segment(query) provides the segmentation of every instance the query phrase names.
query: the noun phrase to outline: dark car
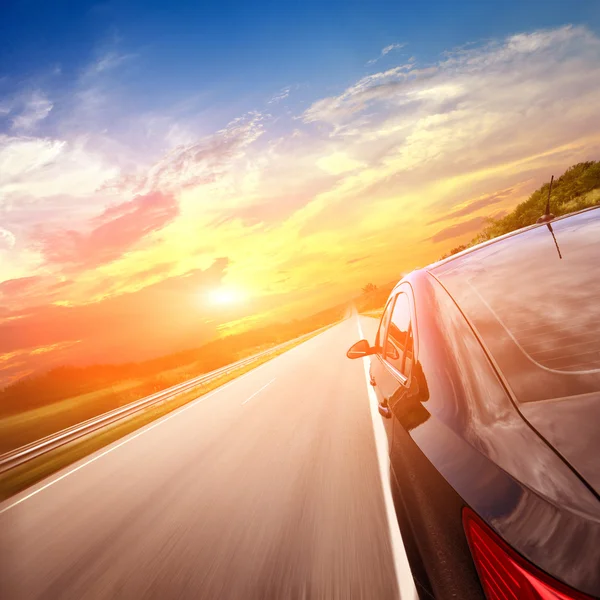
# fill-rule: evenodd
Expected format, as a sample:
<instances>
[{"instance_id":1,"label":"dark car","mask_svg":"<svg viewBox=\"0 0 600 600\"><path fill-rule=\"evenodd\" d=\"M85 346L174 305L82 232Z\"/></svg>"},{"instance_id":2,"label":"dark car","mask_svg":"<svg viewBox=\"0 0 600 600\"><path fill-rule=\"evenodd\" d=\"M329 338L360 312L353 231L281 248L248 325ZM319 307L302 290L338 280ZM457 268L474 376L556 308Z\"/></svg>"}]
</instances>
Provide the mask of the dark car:
<instances>
[{"instance_id":1,"label":"dark car","mask_svg":"<svg viewBox=\"0 0 600 600\"><path fill-rule=\"evenodd\" d=\"M512 233L407 275L394 289L383 312L374 346L362 339L347 352L350 358L371 355L371 379L388 432L392 489L398 520L417 587L422 598L553 599L600 597L600 209L592 209Z\"/></svg>"}]
</instances>

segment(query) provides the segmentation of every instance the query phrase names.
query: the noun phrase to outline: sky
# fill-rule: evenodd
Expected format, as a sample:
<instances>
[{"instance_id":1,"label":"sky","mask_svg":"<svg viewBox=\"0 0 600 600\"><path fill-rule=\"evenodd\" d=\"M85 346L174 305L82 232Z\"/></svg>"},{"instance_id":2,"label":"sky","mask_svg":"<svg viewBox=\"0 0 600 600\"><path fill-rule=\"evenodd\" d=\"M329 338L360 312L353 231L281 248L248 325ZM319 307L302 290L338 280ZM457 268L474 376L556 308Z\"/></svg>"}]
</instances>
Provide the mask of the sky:
<instances>
[{"instance_id":1,"label":"sky","mask_svg":"<svg viewBox=\"0 0 600 600\"><path fill-rule=\"evenodd\" d=\"M59 364L86 364L139 360L199 345L215 337L261 325L305 316L356 296L364 284L396 281L405 271L428 264L477 233L488 218L504 214L551 177L578 161L600 159L600 3L593 1L388 1L116 2L4 0L0 12L0 386Z\"/></svg>"}]
</instances>

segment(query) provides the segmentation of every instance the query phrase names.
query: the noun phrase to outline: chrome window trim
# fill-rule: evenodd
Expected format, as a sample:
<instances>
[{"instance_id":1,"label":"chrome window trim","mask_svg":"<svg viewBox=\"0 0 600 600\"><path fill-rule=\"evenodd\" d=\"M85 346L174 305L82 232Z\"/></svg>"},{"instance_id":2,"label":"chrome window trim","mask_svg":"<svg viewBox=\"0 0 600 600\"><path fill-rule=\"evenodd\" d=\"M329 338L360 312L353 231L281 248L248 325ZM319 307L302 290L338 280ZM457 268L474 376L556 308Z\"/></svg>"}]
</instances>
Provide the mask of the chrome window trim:
<instances>
[{"instance_id":1,"label":"chrome window trim","mask_svg":"<svg viewBox=\"0 0 600 600\"><path fill-rule=\"evenodd\" d=\"M382 363L395 378L399 380L402 385L407 385L408 381L408 378L397 370L397 369L384 359L381 357L379 357Z\"/></svg>"}]
</instances>

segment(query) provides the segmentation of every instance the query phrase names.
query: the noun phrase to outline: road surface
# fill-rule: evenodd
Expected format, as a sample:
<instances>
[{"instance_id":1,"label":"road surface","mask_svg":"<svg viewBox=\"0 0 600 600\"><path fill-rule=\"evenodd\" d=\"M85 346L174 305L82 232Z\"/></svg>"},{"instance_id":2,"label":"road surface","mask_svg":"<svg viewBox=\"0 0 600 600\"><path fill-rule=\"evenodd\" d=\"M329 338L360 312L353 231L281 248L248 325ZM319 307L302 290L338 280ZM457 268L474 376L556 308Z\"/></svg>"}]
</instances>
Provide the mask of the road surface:
<instances>
[{"instance_id":1,"label":"road surface","mask_svg":"<svg viewBox=\"0 0 600 600\"><path fill-rule=\"evenodd\" d=\"M218 599L387 599L398 598L402 582L389 505L382 487L381 469L362 360L348 361L344 352L358 337L358 318L354 316L228 384L85 459L0 505L0 596L3 600L22 599L195 598ZM373 319L359 318L366 337L373 341L376 325Z\"/></svg>"}]
</instances>

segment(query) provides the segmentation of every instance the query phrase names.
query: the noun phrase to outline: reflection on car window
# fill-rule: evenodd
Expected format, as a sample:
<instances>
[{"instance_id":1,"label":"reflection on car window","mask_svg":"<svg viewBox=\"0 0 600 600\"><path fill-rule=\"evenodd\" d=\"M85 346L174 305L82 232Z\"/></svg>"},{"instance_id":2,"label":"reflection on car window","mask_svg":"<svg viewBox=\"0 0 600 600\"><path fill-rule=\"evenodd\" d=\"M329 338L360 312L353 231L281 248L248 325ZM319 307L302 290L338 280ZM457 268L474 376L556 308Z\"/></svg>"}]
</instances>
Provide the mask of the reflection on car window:
<instances>
[{"instance_id":1,"label":"reflection on car window","mask_svg":"<svg viewBox=\"0 0 600 600\"><path fill-rule=\"evenodd\" d=\"M394 305L394 298L391 298L388 303L382 316L376 338L375 345L378 349L382 348L388 326Z\"/></svg>"},{"instance_id":2,"label":"reflection on car window","mask_svg":"<svg viewBox=\"0 0 600 600\"><path fill-rule=\"evenodd\" d=\"M413 350L414 346L413 341L413 329L411 326L409 333L406 350L405 351L404 361L402 373L408 378L411 374L413 363Z\"/></svg>"},{"instance_id":3,"label":"reflection on car window","mask_svg":"<svg viewBox=\"0 0 600 600\"><path fill-rule=\"evenodd\" d=\"M399 373L404 373L403 362L408 347L410 323L410 307L407 295L401 292L397 297L392 314L390 325L389 324L387 339L385 347L385 360L393 366Z\"/></svg>"}]
</instances>

